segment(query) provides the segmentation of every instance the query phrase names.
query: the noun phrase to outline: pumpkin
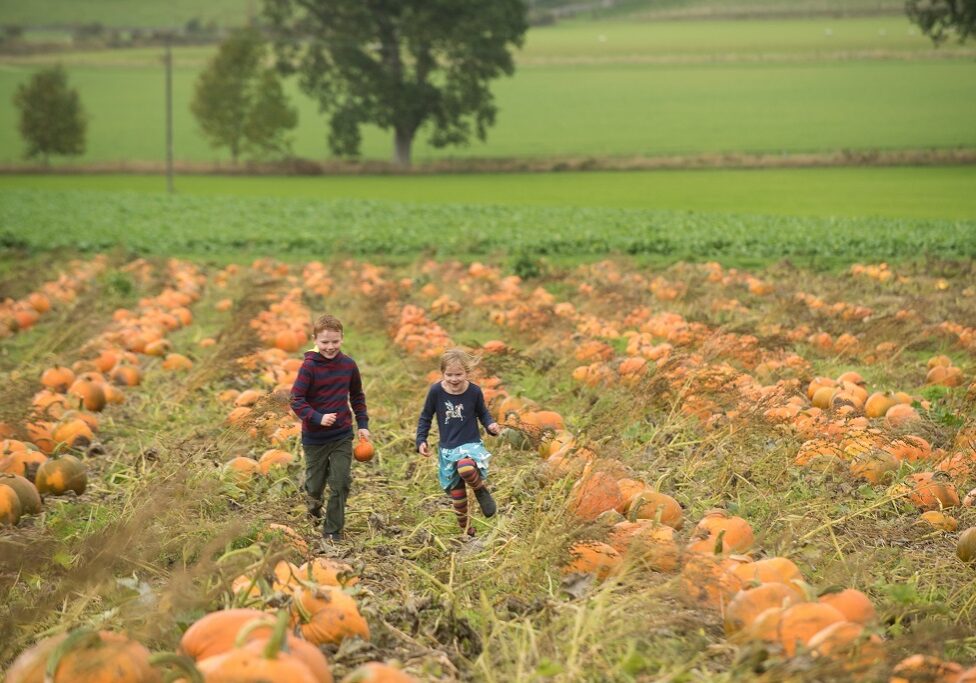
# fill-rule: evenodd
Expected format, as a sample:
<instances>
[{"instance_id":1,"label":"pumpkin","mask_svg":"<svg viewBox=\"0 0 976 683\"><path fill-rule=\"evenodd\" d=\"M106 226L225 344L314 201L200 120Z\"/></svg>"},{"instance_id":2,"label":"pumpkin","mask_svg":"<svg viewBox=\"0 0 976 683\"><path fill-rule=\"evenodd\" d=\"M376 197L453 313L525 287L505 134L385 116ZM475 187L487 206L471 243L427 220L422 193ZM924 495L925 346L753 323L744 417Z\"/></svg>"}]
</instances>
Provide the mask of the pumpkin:
<instances>
[{"instance_id":1,"label":"pumpkin","mask_svg":"<svg viewBox=\"0 0 976 683\"><path fill-rule=\"evenodd\" d=\"M41 384L46 388L52 391L62 393L66 392L75 380L75 373L69 368L55 364L54 366L45 370L41 376Z\"/></svg>"},{"instance_id":2,"label":"pumpkin","mask_svg":"<svg viewBox=\"0 0 976 683\"><path fill-rule=\"evenodd\" d=\"M919 508L923 510L937 510L949 507L959 506L960 502L956 488L944 473L921 472L910 475L909 479L912 487L908 499Z\"/></svg>"},{"instance_id":3,"label":"pumpkin","mask_svg":"<svg viewBox=\"0 0 976 683\"><path fill-rule=\"evenodd\" d=\"M235 406L252 406L258 402L263 396L265 392L255 389L248 389L244 391L237 393L234 402Z\"/></svg>"},{"instance_id":4,"label":"pumpkin","mask_svg":"<svg viewBox=\"0 0 976 683\"><path fill-rule=\"evenodd\" d=\"M725 611L724 618L725 633L731 635L751 627L760 614L768 609L775 608L780 609L793 605L801 600L801 594L796 587L778 582L768 582L755 587L738 591L729 603Z\"/></svg>"},{"instance_id":5,"label":"pumpkin","mask_svg":"<svg viewBox=\"0 0 976 683\"><path fill-rule=\"evenodd\" d=\"M179 645L179 651L197 661L225 652L233 647L238 634L245 624L257 618L267 618L267 613L255 609L245 608L233 608L209 613L192 624L182 636Z\"/></svg>"},{"instance_id":6,"label":"pumpkin","mask_svg":"<svg viewBox=\"0 0 976 683\"><path fill-rule=\"evenodd\" d=\"M55 443L70 448L84 447L90 445L94 439L94 434L92 429L86 421L80 418L64 419L56 425L52 432L52 436Z\"/></svg>"},{"instance_id":7,"label":"pumpkin","mask_svg":"<svg viewBox=\"0 0 976 683\"><path fill-rule=\"evenodd\" d=\"M884 418L886 425L892 428L898 428L919 420L919 414L910 404L902 403L898 403L887 410Z\"/></svg>"},{"instance_id":8,"label":"pumpkin","mask_svg":"<svg viewBox=\"0 0 976 683\"><path fill-rule=\"evenodd\" d=\"M70 490L79 495L85 492L87 484L87 468L79 459L71 455L63 455L57 458L47 460L38 468L35 479L35 484L40 495L61 495Z\"/></svg>"},{"instance_id":9,"label":"pumpkin","mask_svg":"<svg viewBox=\"0 0 976 683\"><path fill-rule=\"evenodd\" d=\"M331 683L332 677L326 661L324 673L317 677L302 658L287 652L288 643L296 643L299 639L289 639L287 635L288 615L283 610L275 624L266 619L253 620L243 628L235 638L235 646L222 653L198 661L197 667L208 683L269 683L275 681L294 683ZM272 628L271 636L265 640L248 641L255 630ZM312 646L300 650L304 656L312 656ZM314 666L323 667L320 651Z\"/></svg>"},{"instance_id":10,"label":"pumpkin","mask_svg":"<svg viewBox=\"0 0 976 683\"><path fill-rule=\"evenodd\" d=\"M878 484L898 469L898 462L889 452L878 450L872 450L856 455L852 461L849 468L852 475L857 478L862 479L871 484Z\"/></svg>"},{"instance_id":11,"label":"pumpkin","mask_svg":"<svg viewBox=\"0 0 976 683\"><path fill-rule=\"evenodd\" d=\"M22 476L28 480L33 482L36 477L36 472L41 465L49 459L46 455L38 450L34 450L33 445L30 449L20 450L0 456L0 472L15 474Z\"/></svg>"},{"instance_id":12,"label":"pumpkin","mask_svg":"<svg viewBox=\"0 0 976 683\"><path fill-rule=\"evenodd\" d=\"M894 457L900 461L916 462L916 461L929 459L932 454L932 448L929 442L920 436L908 435L894 440L884 448Z\"/></svg>"},{"instance_id":13,"label":"pumpkin","mask_svg":"<svg viewBox=\"0 0 976 683\"><path fill-rule=\"evenodd\" d=\"M269 449L262 454L258 461L258 467L263 474L269 474L272 468L277 467L287 467L295 462L295 458L291 452L278 449Z\"/></svg>"},{"instance_id":14,"label":"pumpkin","mask_svg":"<svg viewBox=\"0 0 976 683\"><path fill-rule=\"evenodd\" d=\"M623 558L620 553L608 544L593 540L583 540L572 544L569 549L570 561L562 567L562 573L573 573L573 572L594 574L598 580L602 581L617 571Z\"/></svg>"},{"instance_id":15,"label":"pumpkin","mask_svg":"<svg viewBox=\"0 0 976 683\"><path fill-rule=\"evenodd\" d=\"M852 674L861 673L869 669L883 659L884 655L882 639L875 634L865 637L863 624L850 621L840 621L827 626L812 636L806 644L815 657L825 657L835 661L845 671Z\"/></svg>"},{"instance_id":16,"label":"pumpkin","mask_svg":"<svg viewBox=\"0 0 976 683\"><path fill-rule=\"evenodd\" d=\"M295 330L285 329L275 333L272 343L273 347L289 353L297 352L306 341L307 337L304 333Z\"/></svg>"},{"instance_id":17,"label":"pumpkin","mask_svg":"<svg viewBox=\"0 0 976 683\"><path fill-rule=\"evenodd\" d=\"M340 683L418 683L416 679L389 665L378 662L369 662L357 668L341 679Z\"/></svg>"},{"instance_id":18,"label":"pumpkin","mask_svg":"<svg viewBox=\"0 0 976 683\"><path fill-rule=\"evenodd\" d=\"M143 645L122 635L106 631L97 632L82 630L66 635L62 634L43 640L20 655L7 673L6 683L101 683L105 681L125 681L129 683L158 683L163 679L150 663L150 653Z\"/></svg>"},{"instance_id":19,"label":"pumpkin","mask_svg":"<svg viewBox=\"0 0 976 683\"><path fill-rule=\"evenodd\" d=\"M624 521L614 524L608 537L609 543L618 553L636 558L650 569L662 572L673 572L678 566L679 549L674 538L674 529L665 525L657 524L652 520L638 520L634 522Z\"/></svg>"},{"instance_id":20,"label":"pumpkin","mask_svg":"<svg viewBox=\"0 0 976 683\"><path fill-rule=\"evenodd\" d=\"M787 656L791 657L795 655L799 645L804 645L817 633L831 624L845 620L842 614L832 606L816 602L800 602L775 613L757 619L755 623L754 634L757 639L780 644Z\"/></svg>"},{"instance_id":21,"label":"pumpkin","mask_svg":"<svg viewBox=\"0 0 976 683\"><path fill-rule=\"evenodd\" d=\"M36 514L40 512L42 507L42 502L36 487L29 480L19 475L8 473L2 473L0 476L0 485L4 485L9 487L15 491L20 502L21 506L21 514Z\"/></svg>"},{"instance_id":22,"label":"pumpkin","mask_svg":"<svg viewBox=\"0 0 976 683\"><path fill-rule=\"evenodd\" d=\"M688 550L710 553L716 552L716 544L721 535L721 547L720 552L732 552L743 553L749 550L754 542L754 535L750 525L745 519L730 514L725 510L716 508L707 511L692 533L692 538L697 539L688 546Z\"/></svg>"},{"instance_id":23,"label":"pumpkin","mask_svg":"<svg viewBox=\"0 0 976 683\"><path fill-rule=\"evenodd\" d=\"M0 526L15 526L19 521L22 514L22 505L17 492L14 488L3 483L0 483Z\"/></svg>"},{"instance_id":24,"label":"pumpkin","mask_svg":"<svg viewBox=\"0 0 976 683\"><path fill-rule=\"evenodd\" d=\"M176 353L169 353L166 356L162 364L163 369L172 371L183 370L187 370L193 368L193 363L189 358L182 354Z\"/></svg>"},{"instance_id":25,"label":"pumpkin","mask_svg":"<svg viewBox=\"0 0 976 683\"><path fill-rule=\"evenodd\" d=\"M606 472L600 471L591 471L574 485L569 497L568 506L572 513L579 519L585 521L592 521L605 511L615 509L624 503L622 494L615 478Z\"/></svg>"},{"instance_id":26,"label":"pumpkin","mask_svg":"<svg viewBox=\"0 0 976 683\"><path fill-rule=\"evenodd\" d=\"M298 627L304 639L316 645L337 644L350 637L359 637L368 641L370 637L369 626L360 614L354 599L338 587L328 586L302 587L295 588L292 599L292 623Z\"/></svg>"},{"instance_id":27,"label":"pumpkin","mask_svg":"<svg viewBox=\"0 0 976 683\"><path fill-rule=\"evenodd\" d=\"M870 418L880 418L884 417L888 409L897 404L896 400L890 392L875 392L868 397L864 404L864 411L866 416Z\"/></svg>"},{"instance_id":28,"label":"pumpkin","mask_svg":"<svg viewBox=\"0 0 976 683\"><path fill-rule=\"evenodd\" d=\"M803 576L798 567L789 559L781 557L773 557L738 565L731 570L741 581L744 586L748 586L752 582L759 583L776 582L788 584L796 580L802 580Z\"/></svg>"},{"instance_id":29,"label":"pumpkin","mask_svg":"<svg viewBox=\"0 0 976 683\"><path fill-rule=\"evenodd\" d=\"M861 591L852 588L848 588L839 591L826 593L817 598L820 603L829 605L835 608L844 616L845 620L863 625L873 622L877 616L875 608L869 598Z\"/></svg>"},{"instance_id":30,"label":"pumpkin","mask_svg":"<svg viewBox=\"0 0 976 683\"><path fill-rule=\"evenodd\" d=\"M683 524L683 512L676 500L669 496L649 488L646 488L632 498L628 506L628 515L634 519L658 519L663 524L670 526L679 531Z\"/></svg>"},{"instance_id":31,"label":"pumpkin","mask_svg":"<svg viewBox=\"0 0 976 683\"><path fill-rule=\"evenodd\" d=\"M889 683L956 683L963 671L961 666L954 662L947 662L932 656L917 654L905 658L896 664L889 679Z\"/></svg>"},{"instance_id":32,"label":"pumpkin","mask_svg":"<svg viewBox=\"0 0 976 683\"><path fill-rule=\"evenodd\" d=\"M224 471L238 483L243 483L251 479L254 474L261 470L258 461L252 458L241 456L236 456L224 465Z\"/></svg>"},{"instance_id":33,"label":"pumpkin","mask_svg":"<svg viewBox=\"0 0 976 683\"><path fill-rule=\"evenodd\" d=\"M935 510L930 510L920 514L919 521L926 523L938 529L950 532L955 531L958 527L958 520L942 512Z\"/></svg>"},{"instance_id":34,"label":"pumpkin","mask_svg":"<svg viewBox=\"0 0 976 683\"><path fill-rule=\"evenodd\" d=\"M117 385L126 386L138 386L141 382L142 374L137 366L130 364L122 364L112 369L110 378L112 382Z\"/></svg>"},{"instance_id":35,"label":"pumpkin","mask_svg":"<svg viewBox=\"0 0 976 683\"><path fill-rule=\"evenodd\" d=\"M68 395L77 398L86 410L96 411L101 411L105 406L107 401L103 390L100 383L94 382L88 379L80 378L75 381L68 389Z\"/></svg>"},{"instance_id":36,"label":"pumpkin","mask_svg":"<svg viewBox=\"0 0 976 683\"><path fill-rule=\"evenodd\" d=\"M697 553L687 558L681 572L680 583L683 600L697 606L723 610L742 587L742 581L733 571L741 565L752 563L749 557L738 555L712 555Z\"/></svg>"},{"instance_id":37,"label":"pumpkin","mask_svg":"<svg viewBox=\"0 0 976 683\"><path fill-rule=\"evenodd\" d=\"M956 555L964 562L972 562L976 557L976 527L970 527L961 533L957 542Z\"/></svg>"},{"instance_id":38,"label":"pumpkin","mask_svg":"<svg viewBox=\"0 0 976 683\"><path fill-rule=\"evenodd\" d=\"M310 581L319 585L346 586L356 585L359 581L359 577L354 575L352 566L330 558L319 556L301 565L295 574L303 580Z\"/></svg>"},{"instance_id":39,"label":"pumpkin","mask_svg":"<svg viewBox=\"0 0 976 683\"><path fill-rule=\"evenodd\" d=\"M364 437L361 437L353 450L353 455L357 461L364 462L371 460L374 456L375 450L371 442Z\"/></svg>"}]
</instances>

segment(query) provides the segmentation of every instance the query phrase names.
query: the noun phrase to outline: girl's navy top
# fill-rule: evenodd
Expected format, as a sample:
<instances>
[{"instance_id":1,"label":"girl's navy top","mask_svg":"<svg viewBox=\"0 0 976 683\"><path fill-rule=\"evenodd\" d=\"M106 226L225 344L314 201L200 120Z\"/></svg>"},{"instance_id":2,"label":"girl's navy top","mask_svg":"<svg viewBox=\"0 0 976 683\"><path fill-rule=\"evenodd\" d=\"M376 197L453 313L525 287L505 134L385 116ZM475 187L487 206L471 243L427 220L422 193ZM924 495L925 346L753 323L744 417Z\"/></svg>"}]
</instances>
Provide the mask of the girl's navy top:
<instances>
[{"instance_id":1,"label":"girl's navy top","mask_svg":"<svg viewBox=\"0 0 976 683\"><path fill-rule=\"evenodd\" d=\"M436 416L439 435L439 448L450 449L468 443L481 442L478 420L487 428L494 421L487 407L481 387L471 382L462 394L452 394L446 391L439 381L430 386L417 426L416 443L417 448L427 440L433 418Z\"/></svg>"}]
</instances>

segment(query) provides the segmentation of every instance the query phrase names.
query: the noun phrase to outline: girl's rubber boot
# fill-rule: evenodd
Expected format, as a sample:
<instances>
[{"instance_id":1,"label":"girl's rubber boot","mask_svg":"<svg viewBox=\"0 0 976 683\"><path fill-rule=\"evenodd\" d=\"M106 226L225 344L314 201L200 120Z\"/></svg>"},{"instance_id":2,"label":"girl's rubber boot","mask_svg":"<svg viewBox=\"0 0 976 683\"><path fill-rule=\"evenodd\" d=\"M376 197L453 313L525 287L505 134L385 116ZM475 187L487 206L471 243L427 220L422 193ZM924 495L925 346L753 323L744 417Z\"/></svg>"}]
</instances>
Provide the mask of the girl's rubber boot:
<instances>
[{"instance_id":1,"label":"girl's rubber boot","mask_svg":"<svg viewBox=\"0 0 976 683\"><path fill-rule=\"evenodd\" d=\"M474 491L474 493L482 512L486 517L491 517L497 512L497 506L486 485Z\"/></svg>"}]
</instances>

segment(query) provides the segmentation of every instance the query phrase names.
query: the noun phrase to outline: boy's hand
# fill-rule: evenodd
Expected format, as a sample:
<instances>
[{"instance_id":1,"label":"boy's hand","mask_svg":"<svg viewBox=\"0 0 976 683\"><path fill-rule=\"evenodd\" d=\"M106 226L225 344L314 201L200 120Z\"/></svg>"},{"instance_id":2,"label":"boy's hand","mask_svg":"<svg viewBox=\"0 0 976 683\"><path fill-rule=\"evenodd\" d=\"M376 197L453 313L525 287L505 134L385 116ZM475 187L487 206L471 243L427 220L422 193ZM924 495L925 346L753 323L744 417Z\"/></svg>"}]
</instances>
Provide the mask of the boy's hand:
<instances>
[{"instance_id":1,"label":"boy's hand","mask_svg":"<svg viewBox=\"0 0 976 683\"><path fill-rule=\"evenodd\" d=\"M367 429L358 429L358 436L360 439L371 440L371 432Z\"/></svg>"},{"instance_id":2,"label":"boy's hand","mask_svg":"<svg viewBox=\"0 0 976 683\"><path fill-rule=\"evenodd\" d=\"M336 422L337 418L337 413L327 413L323 415L320 424L325 427L332 426Z\"/></svg>"},{"instance_id":3,"label":"boy's hand","mask_svg":"<svg viewBox=\"0 0 976 683\"><path fill-rule=\"evenodd\" d=\"M425 442L420 445L418 450L420 454L426 457L429 456L429 450L428 446L426 442Z\"/></svg>"},{"instance_id":4,"label":"boy's hand","mask_svg":"<svg viewBox=\"0 0 976 683\"><path fill-rule=\"evenodd\" d=\"M486 428L489 433L496 436L501 432L501 426L497 423L492 423Z\"/></svg>"}]
</instances>

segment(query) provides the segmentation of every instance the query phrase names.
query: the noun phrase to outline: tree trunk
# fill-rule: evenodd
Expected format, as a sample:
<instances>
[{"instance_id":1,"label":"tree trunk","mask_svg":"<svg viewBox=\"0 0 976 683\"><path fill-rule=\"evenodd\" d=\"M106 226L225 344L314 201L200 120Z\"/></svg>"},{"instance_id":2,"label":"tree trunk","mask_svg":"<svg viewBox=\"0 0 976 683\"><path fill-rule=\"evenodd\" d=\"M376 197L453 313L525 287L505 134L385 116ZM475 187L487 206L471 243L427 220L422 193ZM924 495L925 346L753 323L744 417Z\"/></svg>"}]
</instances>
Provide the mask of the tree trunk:
<instances>
[{"instance_id":1,"label":"tree trunk","mask_svg":"<svg viewBox=\"0 0 976 683\"><path fill-rule=\"evenodd\" d=\"M394 141L395 148L393 161L395 165L406 168L410 167L411 163L411 150L413 138L413 133L399 130L395 130Z\"/></svg>"}]
</instances>

